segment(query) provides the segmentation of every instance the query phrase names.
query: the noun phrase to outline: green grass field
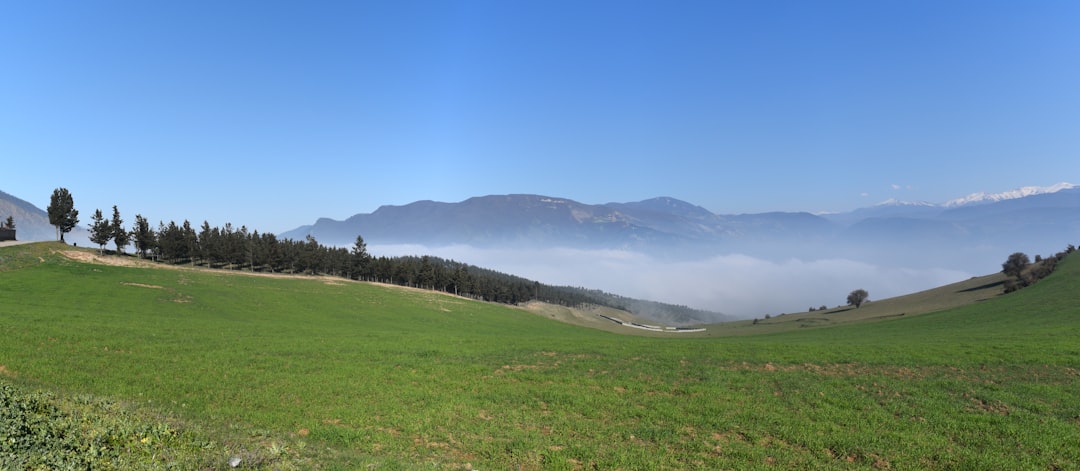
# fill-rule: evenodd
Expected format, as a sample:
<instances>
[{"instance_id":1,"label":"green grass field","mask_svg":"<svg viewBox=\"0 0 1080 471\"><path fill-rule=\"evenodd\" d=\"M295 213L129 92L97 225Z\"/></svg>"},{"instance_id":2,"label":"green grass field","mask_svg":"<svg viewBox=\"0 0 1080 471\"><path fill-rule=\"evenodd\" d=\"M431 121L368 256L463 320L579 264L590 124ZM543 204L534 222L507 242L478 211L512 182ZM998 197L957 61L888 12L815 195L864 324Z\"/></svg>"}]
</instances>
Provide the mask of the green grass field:
<instances>
[{"instance_id":1,"label":"green grass field","mask_svg":"<svg viewBox=\"0 0 1080 471\"><path fill-rule=\"evenodd\" d=\"M327 279L287 279L193 270L110 266L76 262L55 254L56 243L0 247L0 383L28 395L43 394L78 418L88 404L113 416L117 407L133 416L131 423L102 425L135 468L229 468L230 457L243 457L240 467L319 469L934 469L1080 469L1080 265L1072 255L1049 278L1018 292L943 311L816 328L793 328L766 334L695 338L631 336L578 327L516 309L419 291Z\"/></svg>"}]
</instances>

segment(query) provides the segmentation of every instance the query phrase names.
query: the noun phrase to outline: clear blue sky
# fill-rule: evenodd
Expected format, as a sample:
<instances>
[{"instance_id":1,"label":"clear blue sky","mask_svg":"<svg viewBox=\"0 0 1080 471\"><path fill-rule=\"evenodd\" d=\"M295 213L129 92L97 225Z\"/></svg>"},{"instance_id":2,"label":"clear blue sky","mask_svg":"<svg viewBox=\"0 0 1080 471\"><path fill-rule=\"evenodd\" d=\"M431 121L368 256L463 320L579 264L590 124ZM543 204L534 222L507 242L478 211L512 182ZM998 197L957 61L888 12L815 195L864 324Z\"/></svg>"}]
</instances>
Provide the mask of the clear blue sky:
<instances>
[{"instance_id":1,"label":"clear blue sky","mask_svg":"<svg viewBox=\"0 0 1080 471\"><path fill-rule=\"evenodd\" d=\"M325 216L340 219L381 206L422 200L457 201L484 194L537 193L595 203L673 196L721 213L846 210L893 198L939 202L971 193L1080 180L1080 2L908 1L429 1L274 2L270 1L46 1L0 2L0 189L45 207L54 187L68 187L86 223L94 209L117 205L129 223L138 212L152 220L243 224L264 232L281 232Z\"/></svg>"}]
</instances>

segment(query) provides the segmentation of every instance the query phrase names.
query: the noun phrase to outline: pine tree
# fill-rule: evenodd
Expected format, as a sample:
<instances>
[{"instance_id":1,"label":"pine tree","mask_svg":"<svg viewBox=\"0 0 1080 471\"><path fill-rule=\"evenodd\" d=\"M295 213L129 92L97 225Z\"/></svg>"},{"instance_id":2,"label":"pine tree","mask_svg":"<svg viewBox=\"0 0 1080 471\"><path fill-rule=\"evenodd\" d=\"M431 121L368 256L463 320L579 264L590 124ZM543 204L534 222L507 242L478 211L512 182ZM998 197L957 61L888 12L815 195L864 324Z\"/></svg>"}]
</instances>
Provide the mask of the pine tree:
<instances>
[{"instance_id":1,"label":"pine tree","mask_svg":"<svg viewBox=\"0 0 1080 471\"><path fill-rule=\"evenodd\" d=\"M92 217L93 223L90 228L90 240L94 243L99 245L99 254L103 254L104 247L112 238L112 225L104 217L100 209L96 209Z\"/></svg>"},{"instance_id":2,"label":"pine tree","mask_svg":"<svg viewBox=\"0 0 1080 471\"><path fill-rule=\"evenodd\" d=\"M142 216L137 214L136 221L133 233L136 250L139 252L139 256L145 258L147 251L152 250L155 244L155 234L149 224L147 219Z\"/></svg>"},{"instance_id":3,"label":"pine tree","mask_svg":"<svg viewBox=\"0 0 1080 471\"><path fill-rule=\"evenodd\" d=\"M128 232L122 225L123 221L120 216L117 206L114 204L111 225L112 238L116 246L117 253L119 254L124 252L124 248L130 243L132 233Z\"/></svg>"},{"instance_id":4,"label":"pine tree","mask_svg":"<svg viewBox=\"0 0 1080 471\"><path fill-rule=\"evenodd\" d=\"M351 252L350 269L350 278L357 279L363 279L370 261L371 257L367 250L366 243L361 235L357 235L354 245Z\"/></svg>"},{"instance_id":5,"label":"pine tree","mask_svg":"<svg viewBox=\"0 0 1080 471\"><path fill-rule=\"evenodd\" d=\"M52 194L50 204L47 209L50 223L56 227L58 238L61 242L64 242L64 234L71 231L78 223L78 212L74 207L73 198L70 193L66 188L56 188Z\"/></svg>"}]
</instances>

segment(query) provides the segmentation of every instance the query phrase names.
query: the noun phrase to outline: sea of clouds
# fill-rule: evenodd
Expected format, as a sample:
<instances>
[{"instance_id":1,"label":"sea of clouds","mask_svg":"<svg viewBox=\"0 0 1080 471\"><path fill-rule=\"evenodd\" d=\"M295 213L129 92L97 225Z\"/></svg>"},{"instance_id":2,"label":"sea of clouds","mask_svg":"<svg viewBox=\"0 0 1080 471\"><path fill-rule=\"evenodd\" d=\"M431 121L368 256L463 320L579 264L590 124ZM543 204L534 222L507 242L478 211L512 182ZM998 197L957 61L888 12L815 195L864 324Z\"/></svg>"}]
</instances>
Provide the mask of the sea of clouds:
<instances>
[{"instance_id":1,"label":"sea of clouds","mask_svg":"<svg viewBox=\"0 0 1080 471\"><path fill-rule=\"evenodd\" d=\"M368 247L374 256L432 255L523 277L547 284L575 286L601 290L625 296L687 306L744 318L805 311L811 307L843 305L850 291L861 288L869 291L871 300L907 294L967 279L976 274L954 269L927 267L908 268L840 258L805 260L797 258L770 260L743 254L713 255L694 260L668 260L629 250L591 250L570 248L508 249L479 248L465 245L430 247L415 245L379 245Z\"/></svg>"}]
</instances>

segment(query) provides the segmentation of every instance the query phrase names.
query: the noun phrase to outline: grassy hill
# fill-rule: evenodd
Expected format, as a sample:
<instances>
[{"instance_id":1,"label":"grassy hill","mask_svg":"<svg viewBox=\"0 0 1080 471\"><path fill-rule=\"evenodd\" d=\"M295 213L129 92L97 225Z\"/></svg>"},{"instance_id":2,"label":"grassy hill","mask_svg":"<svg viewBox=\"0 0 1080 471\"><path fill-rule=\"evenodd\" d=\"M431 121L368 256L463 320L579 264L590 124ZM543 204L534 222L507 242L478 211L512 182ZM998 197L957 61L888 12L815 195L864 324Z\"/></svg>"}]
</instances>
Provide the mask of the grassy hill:
<instances>
[{"instance_id":1,"label":"grassy hill","mask_svg":"<svg viewBox=\"0 0 1080 471\"><path fill-rule=\"evenodd\" d=\"M86 403L107 413L118 403L134 422L90 429L111 431L131 466L229 469L229 459L242 458L240 467L346 469L756 469L764 467L830 469L1075 469L1080 459L1080 314L1080 265L1072 255L1049 278L1023 290L950 310L848 323L825 329L790 328L760 335L711 338L657 338L619 335L575 326L516 309L425 292L320 278L291 279L195 270L113 266L76 262L54 252L64 246L49 243L0 248L0 382L21 397L44 394L60 409L88 415ZM876 301L858 310L866 314L887 301ZM14 459L0 448L0 467ZM1 408L24 403L9 399Z\"/></svg>"},{"instance_id":2,"label":"grassy hill","mask_svg":"<svg viewBox=\"0 0 1080 471\"><path fill-rule=\"evenodd\" d=\"M708 325L708 336L754 335L782 332L798 329L835 326L848 323L887 320L908 316L915 316L983 302L1001 296L1006 276L1000 272L990 275L975 277L959 282L910 294L867 303L858 308L851 306L839 306L834 308L807 312L781 314L765 319L749 320Z\"/></svg>"}]
</instances>

